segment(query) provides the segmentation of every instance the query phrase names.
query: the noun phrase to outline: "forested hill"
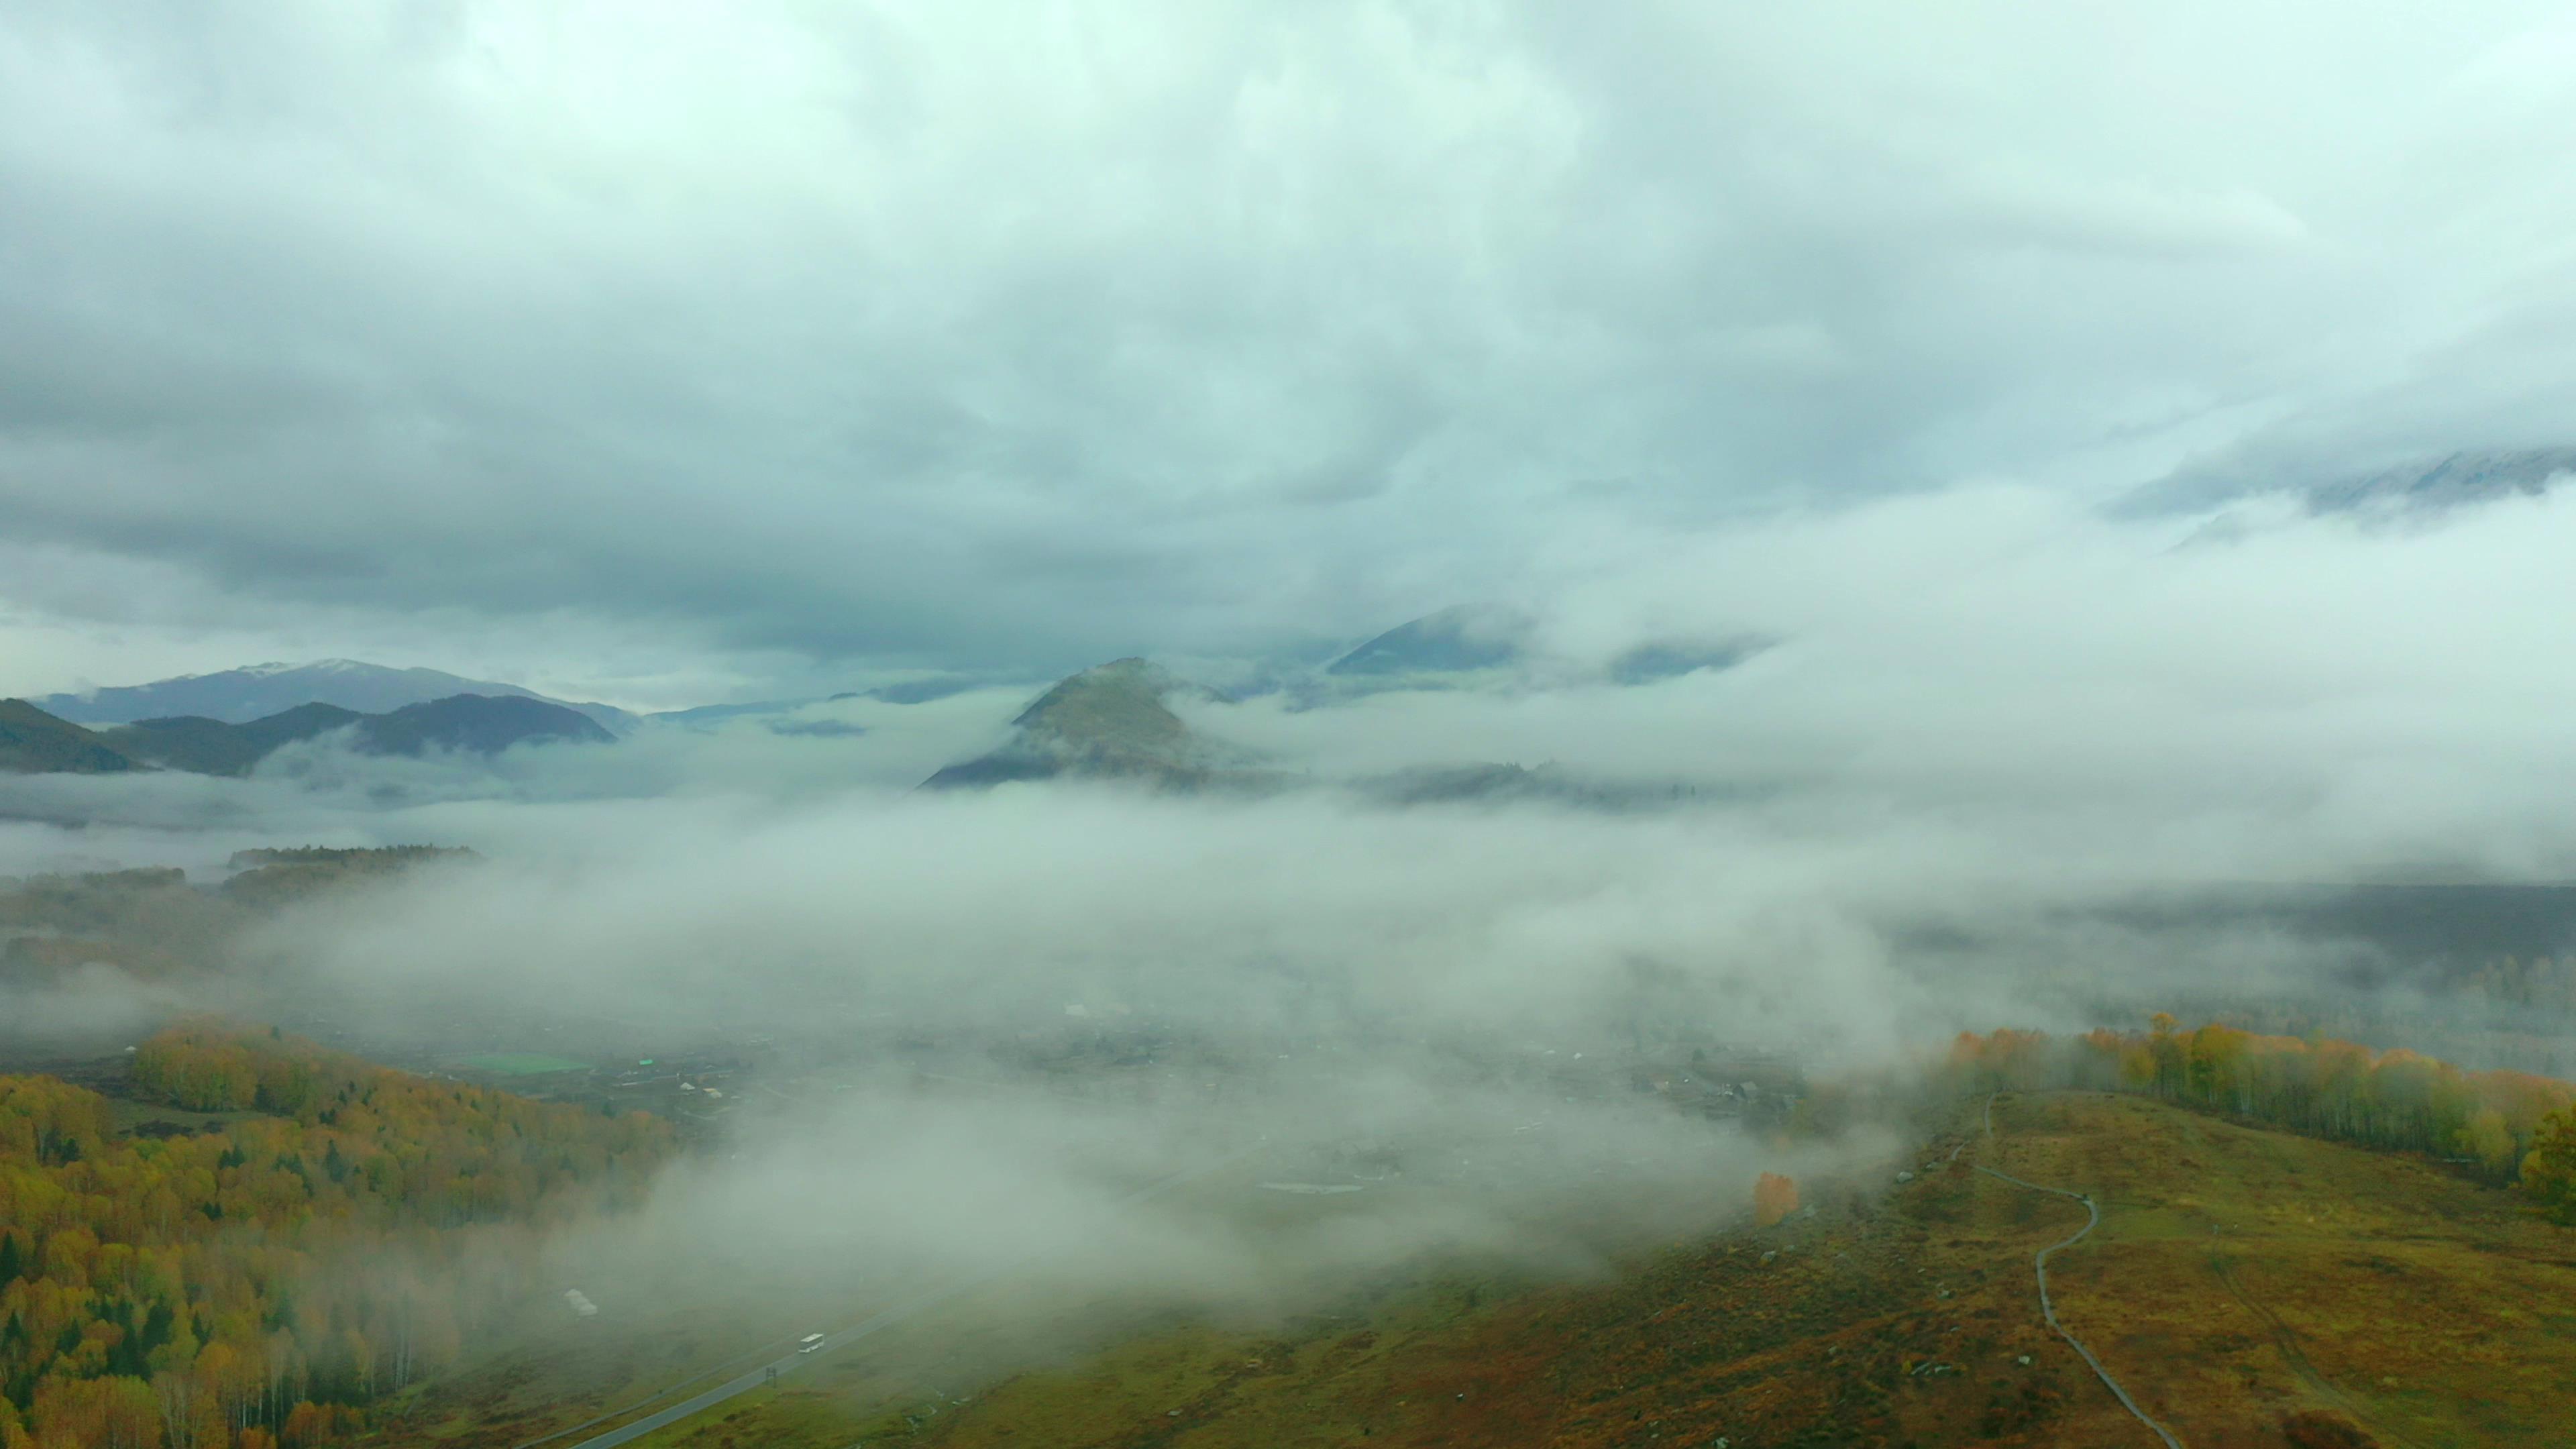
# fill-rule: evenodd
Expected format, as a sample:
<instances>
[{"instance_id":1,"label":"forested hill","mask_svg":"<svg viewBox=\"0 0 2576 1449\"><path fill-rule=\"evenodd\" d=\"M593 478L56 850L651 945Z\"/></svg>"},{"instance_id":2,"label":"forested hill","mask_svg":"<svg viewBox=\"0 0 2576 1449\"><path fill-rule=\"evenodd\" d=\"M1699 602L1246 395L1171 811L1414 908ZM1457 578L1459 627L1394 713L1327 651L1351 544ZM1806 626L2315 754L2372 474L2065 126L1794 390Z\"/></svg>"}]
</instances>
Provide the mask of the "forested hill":
<instances>
[{"instance_id":1,"label":"forested hill","mask_svg":"<svg viewBox=\"0 0 2576 1449\"><path fill-rule=\"evenodd\" d=\"M636 1112L617 1117L397 1072L273 1032L195 1021L154 1036L134 1054L137 1092L199 1111L258 1112L199 1132L154 1139L115 1134L108 1100L50 1077L0 1077L0 1446L185 1446L189 1449L262 1449L323 1444L361 1429L372 1400L451 1360L501 1305L536 1244L529 1225L634 1205L674 1146L668 1124Z\"/></svg>"},{"instance_id":2,"label":"forested hill","mask_svg":"<svg viewBox=\"0 0 2576 1449\"><path fill-rule=\"evenodd\" d=\"M92 774L128 772L135 768L134 762L92 732L47 713L21 700L0 698L0 773L69 773Z\"/></svg>"}]
</instances>

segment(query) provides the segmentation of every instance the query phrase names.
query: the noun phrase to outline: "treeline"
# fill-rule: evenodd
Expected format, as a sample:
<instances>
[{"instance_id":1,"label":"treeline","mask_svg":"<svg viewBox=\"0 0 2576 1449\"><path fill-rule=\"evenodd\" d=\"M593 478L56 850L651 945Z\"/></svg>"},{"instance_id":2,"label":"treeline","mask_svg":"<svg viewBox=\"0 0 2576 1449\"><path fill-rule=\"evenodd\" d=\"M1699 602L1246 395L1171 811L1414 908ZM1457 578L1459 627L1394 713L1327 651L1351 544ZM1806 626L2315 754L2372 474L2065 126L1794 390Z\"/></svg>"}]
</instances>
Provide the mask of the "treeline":
<instances>
[{"instance_id":1,"label":"treeline","mask_svg":"<svg viewBox=\"0 0 2576 1449\"><path fill-rule=\"evenodd\" d=\"M220 887L228 898L256 910L274 910L358 884L384 882L418 867L480 863L484 857L469 849L414 845L341 849L317 847L251 849L234 853L229 863L237 872Z\"/></svg>"},{"instance_id":2,"label":"treeline","mask_svg":"<svg viewBox=\"0 0 2576 1449\"><path fill-rule=\"evenodd\" d=\"M2576 955L2562 959L2542 957L2524 960L2508 956L2488 961L2467 972L2456 981L2455 989L2474 1003L2576 1015Z\"/></svg>"},{"instance_id":3,"label":"treeline","mask_svg":"<svg viewBox=\"0 0 2576 1449\"><path fill-rule=\"evenodd\" d=\"M295 1038L198 1022L159 1035L136 1051L137 1088L183 1105L269 1112L200 1133L155 1140L115 1136L106 1099L50 1077L0 1077L0 1449L309 1449L356 1432L374 1400L447 1363L524 1282L543 1224L637 1203L674 1142L667 1124L639 1113L617 1117L394 1072Z\"/></svg>"},{"instance_id":4,"label":"treeline","mask_svg":"<svg viewBox=\"0 0 2576 1449\"><path fill-rule=\"evenodd\" d=\"M243 849L230 855L228 863L231 869L240 870L279 864L318 864L351 866L361 868L392 869L414 864L438 861L479 862L484 857L469 848L411 844L389 846L341 848L310 846Z\"/></svg>"},{"instance_id":5,"label":"treeline","mask_svg":"<svg viewBox=\"0 0 2576 1449\"><path fill-rule=\"evenodd\" d=\"M2185 1032L2169 1015L2157 1014L2144 1034L2099 1029L2069 1040L2007 1029L1984 1035L1962 1033L1951 1050L1946 1068L1962 1091L2064 1087L2141 1092L2328 1139L2391 1150L2417 1151L2470 1164L2494 1182L2518 1182L2561 1220L2576 1222L2576 1084L2509 1070L2472 1072L2405 1050L2377 1051L2344 1041L2263 1035L2216 1023Z\"/></svg>"}]
</instances>

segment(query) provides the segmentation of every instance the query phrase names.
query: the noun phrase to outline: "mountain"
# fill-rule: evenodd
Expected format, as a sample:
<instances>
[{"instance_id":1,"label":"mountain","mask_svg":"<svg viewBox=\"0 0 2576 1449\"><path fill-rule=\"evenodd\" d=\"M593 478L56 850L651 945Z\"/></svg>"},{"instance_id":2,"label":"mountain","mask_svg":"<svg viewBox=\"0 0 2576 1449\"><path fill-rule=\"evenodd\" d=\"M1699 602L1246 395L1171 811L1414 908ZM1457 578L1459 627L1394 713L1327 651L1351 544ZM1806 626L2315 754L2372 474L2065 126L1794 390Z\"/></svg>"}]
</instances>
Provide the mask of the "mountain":
<instances>
[{"instance_id":1,"label":"mountain","mask_svg":"<svg viewBox=\"0 0 2576 1449\"><path fill-rule=\"evenodd\" d=\"M1370 678L1508 668L1521 662L1533 621L1513 611L1477 606L1454 606L1395 627L1371 639L1326 666L1326 675Z\"/></svg>"},{"instance_id":2,"label":"mountain","mask_svg":"<svg viewBox=\"0 0 2576 1449\"><path fill-rule=\"evenodd\" d=\"M135 762L94 733L22 700L0 699L0 773L116 773L134 770Z\"/></svg>"},{"instance_id":3,"label":"mountain","mask_svg":"<svg viewBox=\"0 0 2576 1449\"><path fill-rule=\"evenodd\" d=\"M1166 702L1174 694L1198 692L1194 687L1141 658L1127 658L1077 673L1051 687L1013 720L1013 736L998 750L939 770L924 785L931 789L976 788L1011 782L1065 777L1137 781L1165 790L1189 792L1212 788L1276 788L1285 778L1251 768L1243 753L1196 735Z\"/></svg>"},{"instance_id":4,"label":"mountain","mask_svg":"<svg viewBox=\"0 0 2576 1449\"><path fill-rule=\"evenodd\" d=\"M899 681L862 690L846 691L823 697L708 705L653 713L640 717L643 724L705 730L744 720L756 720L772 733L789 736L854 736L865 732L857 725L828 720L800 720L793 718L801 710L865 699L901 706L932 702L984 686L989 682L966 676L945 675Z\"/></svg>"},{"instance_id":5,"label":"mountain","mask_svg":"<svg viewBox=\"0 0 2576 1449\"><path fill-rule=\"evenodd\" d=\"M1526 613L1496 607L1468 605L1447 608L1388 630L1327 664L1319 676L1288 687L1292 696L1311 706L1387 690L1474 687L1489 683L1532 684L1549 678L1576 679L1592 676L1589 670L1566 671L1565 662L1540 659L1531 647L1538 622ZM1750 634L1719 638L1675 638L1648 640L1617 655L1597 676L1619 686L1643 685L1700 671L1730 669L1776 641Z\"/></svg>"},{"instance_id":6,"label":"mountain","mask_svg":"<svg viewBox=\"0 0 2576 1449\"><path fill-rule=\"evenodd\" d=\"M2557 481L2576 476L2576 448L2564 447L2534 450L2457 452L2427 463L2420 460L2376 473L2312 486L2305 492L2309 506L2316 512L2348 511L2376 507L2445 508L2489 501L2509 496L2542 494Z\"/></svg>"},{"instance_id":7,"label":"mountain","mask_svg":"<svg viewBox=\"0 0 2576 1449\"><path fill-rule=\"evenodd\" d=\"M1772 640L1754 635L1718 641L1663 641L1639 645L1621 654L1609 665L1608 676L1612 683L1623 686L1643 685L1704 670L1719 671L1731 668L1771 646Z\"/></svg>"},{"instance_id":8,"label":"mountain","mask_svg":"<svg viewBox=\"0 0 2576 1449\"><path fill-rule=\"evenodd\" d=\"M637 717L609 705L556 701L516 685L469 679L427 668L395 668L336 658L304 665L265 664L144 684L53 695L37 702L59 718L83 724L124 724L150 719L197 717L238 724L270 717L299 705L319 702L357 713L379 714L462 695L524 697L579 711L607 730L621 733L635 725Z\"/></svg>"},{"instance_id":9,"label":"mountain","mask_svg":"<svg viewBox=\"0 0 2576 1449\"><path fill-rule=\"evenodd\" d=\"M434 749L489 755L525 743L611 743L616 736L576 708L524 695L483 696L469 693L412 705L358 721L355 736L358 749L372 754L419 756Z\"/></svg>"},{"instance_id":10,"label":"mountain","mask_svg":"<svg viewBox=\"0 0 2576 1449\"><path fill-rule=\"evenodd\" d=\"M2287 497L2313 514L2405 510L2438 510L2475 505L2508 497L2537 495L2576 475L2576 446L2532 449L2479 449L2419 457L2374 471L2342 473L2262 471L2227 465L2189 467L2128 493L2109 506L2114 517L2147 518L2204 513L2256 497Z\"/></svg>"},{"instance_id":11,"label":"mountain","mask_svg":"<svg viewBox=\"0 0 2576 1449\"><path fill-rule=\"evenodd\" d=\"M607 743L616 738L591 719L571 708L524 696L488 697L468 694L407 706L384 714L365 714L325 704L307 704L239 725L198 715L148 720L99 732L97 738L133 759L184 772L247 777L258 762L281 747L340 730L350 731L350 747L367 754L417 757L435 750L490 755L522 743Z\"/></svg>"},{"instance_id":12,"label":"mountain","mask_svg":"<svg viewBox=\"0 0 2576 1449\"><path fill-rule=\"evenodd\" d=\"M365 715L328 704L312 703L238 725L199 715L145 720L100 731L101 737L134 759L172 769L210 775L247 776L258 761L286 744L307 740L366 719Z\"/></svg>"}]
</instances>

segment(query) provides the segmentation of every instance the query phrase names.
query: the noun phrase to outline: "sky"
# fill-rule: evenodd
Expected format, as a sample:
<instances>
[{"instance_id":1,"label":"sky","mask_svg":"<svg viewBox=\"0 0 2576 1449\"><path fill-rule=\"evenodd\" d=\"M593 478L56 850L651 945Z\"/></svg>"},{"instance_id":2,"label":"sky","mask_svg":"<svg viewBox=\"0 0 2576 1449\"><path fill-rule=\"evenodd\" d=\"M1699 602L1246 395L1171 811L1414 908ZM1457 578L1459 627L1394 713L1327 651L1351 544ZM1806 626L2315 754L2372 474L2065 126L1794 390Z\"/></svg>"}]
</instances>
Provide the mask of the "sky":
<instances>
[{"instance_id":1,"label":"sky","mask_svg":"<svg viewBox=\"0 0 2576 1449\"><path fill-rule=\"evenodd\" d=\"M2554 4L1836 5L1062 4L84 4L27 0L0 18L0 691L31 694L267 660L356 655L653 708L752 696L931 666L1034 679L1120 655L1306 657L1461 600L1552 606L1748 537L1904 496L2007 487L2094 501L2185 468L2313 478L2456 448L2564 444L2576 388L2576 21Z\"/></svg>"}]
</instances>

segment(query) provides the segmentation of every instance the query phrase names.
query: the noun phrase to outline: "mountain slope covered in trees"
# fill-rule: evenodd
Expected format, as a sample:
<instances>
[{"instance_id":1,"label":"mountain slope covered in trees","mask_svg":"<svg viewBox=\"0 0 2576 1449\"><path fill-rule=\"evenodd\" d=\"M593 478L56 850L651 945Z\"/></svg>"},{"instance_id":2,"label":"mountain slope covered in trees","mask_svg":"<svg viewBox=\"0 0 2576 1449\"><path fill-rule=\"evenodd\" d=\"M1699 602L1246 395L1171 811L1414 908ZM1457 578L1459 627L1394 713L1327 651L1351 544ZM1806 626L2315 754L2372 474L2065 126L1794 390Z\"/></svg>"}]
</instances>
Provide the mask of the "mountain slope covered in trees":
<instances>
[{"instance_id":1,"label":"mountain slope covered in trees","mask_svg":"<svg viewBox=\"0 0 2576 1449\"><path fill-rule=\"evenodd\" d=\"M254 1113L195 1134L143 1139L115 1134L106 1098L49 1077L0 1077L0 1444L245 1449L324 1444L361 1426L372 1401L454 1358L506 1296L534 1246L530 1225L634 1204L673 1147L668 1125L639 1113L617 1117L388 1070L292 1037L198 1021L160 1033L135 1052L131 1077L138 1093L196 1111Z\"/></svg>"}]
</instances>

